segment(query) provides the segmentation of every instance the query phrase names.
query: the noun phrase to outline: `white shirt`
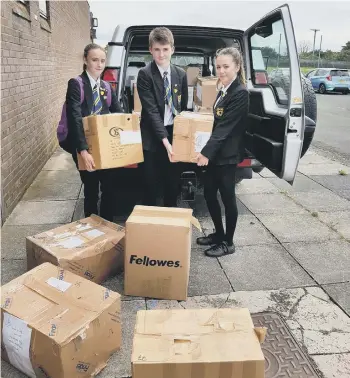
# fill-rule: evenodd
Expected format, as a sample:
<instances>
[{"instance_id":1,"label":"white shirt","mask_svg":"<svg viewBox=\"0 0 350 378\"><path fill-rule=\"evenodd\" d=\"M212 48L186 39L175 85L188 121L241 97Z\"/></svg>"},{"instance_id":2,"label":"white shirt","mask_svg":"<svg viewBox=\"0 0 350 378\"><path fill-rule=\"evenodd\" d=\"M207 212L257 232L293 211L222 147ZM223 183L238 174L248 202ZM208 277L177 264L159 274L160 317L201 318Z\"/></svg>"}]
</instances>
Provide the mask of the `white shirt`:
<instances>
[{"instance_id":1,"label":"white shirt","mask_svg":"<svg viewBox=\"0 0 350 378\"><path fill-rule=\"evenodd\" d=\"M228 89L230 87L234 80L232 80L226 87L222 87L221 90L221 97L220 95L216 102L214 106L214 108L215 108L220 100L225 96Z\"/></svg>"},{"instance_id":2,"label":"white shirt","mask_svg":"<svg viewBox=\"0 0 350 378\"><path fill-rule=\"evenodd\" d=\"M173 123L173 114L171 108L168 104L165 104L164 119L164 126L172 125ZM164 83L164 72L167 72L167 78L169 83L170 89L171 87L171 70L170 66L166 69L164 69L158 65L157 65Z\"/></svg>"},{"instance_id":3,"label":"white shirt","mask_svg":"<svg viewBox=\"0 0 350 378\"><path fill-rule=\"evenodd\" d=\"M93 78L92 77L88 72L89 71L85 71L90 81L90 82L92 89L94 88L97 83L98 89L100 86L100 78L97 79L97 81Z\"/></svg>"}]
</instances>

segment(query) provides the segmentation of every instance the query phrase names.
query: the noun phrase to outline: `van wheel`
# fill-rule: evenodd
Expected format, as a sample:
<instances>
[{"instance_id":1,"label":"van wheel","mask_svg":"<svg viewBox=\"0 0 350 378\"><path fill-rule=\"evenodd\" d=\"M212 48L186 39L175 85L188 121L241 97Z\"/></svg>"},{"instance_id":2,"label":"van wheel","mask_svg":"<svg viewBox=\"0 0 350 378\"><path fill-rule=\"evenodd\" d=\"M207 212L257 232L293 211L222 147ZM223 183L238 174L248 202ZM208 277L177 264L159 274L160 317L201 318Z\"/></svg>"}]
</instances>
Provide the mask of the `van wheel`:
<instances>
[{"instance_id":1,"label":"van wheel","mask_svg":"<svg viewBox=\"0 0 350 378\"><path fill-rule=\"evenodd\" d=\"M326 93L326 89L325 85L321 83L319 87L319 93L321 94L325 94Z\"/></svg>"},{"instance_id":2,"label":"van wheel","mask_svg":"<svg viewBox=\"0 0 350 378\"><path fill-rule=\"evenodd\" d=\"M349 92L348 91L344 91L343 94L343 95L347 95Z\"/></svg>"},{"instance_id":3,"label":"van wheel","mask_svg":"<svg viewBox=\"0 0 350 378\"><path fill-rule=\"evenodd\" d=\"M235 185L237 185L244 179L242 177L235 177Z\"/></svg>"}]
</instances>

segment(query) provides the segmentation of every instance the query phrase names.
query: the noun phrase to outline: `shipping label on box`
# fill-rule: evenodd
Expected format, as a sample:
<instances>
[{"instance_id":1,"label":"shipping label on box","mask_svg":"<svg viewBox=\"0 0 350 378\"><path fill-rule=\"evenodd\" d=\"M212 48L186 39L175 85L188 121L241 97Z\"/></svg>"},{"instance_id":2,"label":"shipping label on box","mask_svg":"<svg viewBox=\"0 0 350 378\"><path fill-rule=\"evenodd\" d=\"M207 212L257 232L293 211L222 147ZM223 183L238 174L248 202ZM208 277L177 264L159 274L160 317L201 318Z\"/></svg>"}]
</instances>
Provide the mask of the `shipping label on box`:
<instances>
[{"instance_id":1,"label":"shipping label on box","mask_svg":"<svg viewBox=\"0 0 350 378\"><path fill-rule=\"evenodd\" d=\"M53 378L80 377L88 378L96 375L105 367L110 356L121 347L120 298L119 294L82 278L68 271L48 263L44 263L3 286L1 295L2 337L2 358L30 377L49 377Z\"/></svg>"},{"instance_id":2,"label":"shipping label on box","mask_svg":"<svg viewBox=\"0 0 350 378\"><path fill-rule=\"evenodd\" d=\"M195 87L194 101L196 105L203 107L208 107L212 108L215 102L218 93L217 84L217 77L198 77L197 83Z\"/></svg>"},{"instance_id":3,"label":"shipping label on box","mask_svg":"<svg viewBox=\"0 0 350 378\"><path fill-rule=\"evenodd\" d=\"M192 86L188 86L188 98L187 109L193 109L194 92L194 87Z\"/></svg>"},{"instance_id":4,"label":"shipping label on box","mask_svg":"<svg viewBox=\"0 0 350 378\"><path fill-rule=\"evenodd\" d=\"M266 333L266 328L255 329L248 309L244 308L220 309L173 309L138 311L136 321L131 359L133 378L163 378L172 377L191 378L265 378L265 360L260 344L263 340Z\"/></svg>"},{"instance_id":5,"label":"shipping label on box","mask_svg":"<svg viewBox=\"0 0 350 378\"><path fill-rule=\"evenodd\" d=\"M183 162L195 163L197 154L204 148L210 137L212 132L214 119L213 115L190 112L181 112L180 115L176 116L174 120L173 143L174 161Z\"/></svg>"},{"instance_id":6,"label":"shipping label on box","mask_svg":"<svg viewBox=\"0 0 350 378\"><path fill-rule=\"evenodd\" d=\"M33 236L28 236L26 240L27 260L27 268L29 270L45 262L49 262L99 284L109 277L122 271L124 264L125 228L94 215L89 217Z\"/></svg>"},{"instance_id":7,"label":"shipping label on box","mask_svg":"<svg viewBox=\"0 0 350 378\"><path fill-rule=\"evenodd\" d=\"M192 217L192 209L169 208L159 207L136 206L126 223L125 279L124 284L126 295L142 296L163 299L186 300L190 265L191 241L191 223L200 228L198 221Z\"/></svg>"},{"instance_id":8,"label":"shipping label on box","mask_svg":"<svg viewBox=\"0 0 350 378\"><path fill-rule=\"evenodd\" d=\"M142 142L140 128L140 118L135 114L112 113L112 114L83 117L83 121L85 136L89 147L89 151L92 155L94 159L96 169L103 169L123 167L138 163L143 162L143 155ZM79 153L78 160L79 170L85 170L85 165Z\"/></svg>"}]
</instances>

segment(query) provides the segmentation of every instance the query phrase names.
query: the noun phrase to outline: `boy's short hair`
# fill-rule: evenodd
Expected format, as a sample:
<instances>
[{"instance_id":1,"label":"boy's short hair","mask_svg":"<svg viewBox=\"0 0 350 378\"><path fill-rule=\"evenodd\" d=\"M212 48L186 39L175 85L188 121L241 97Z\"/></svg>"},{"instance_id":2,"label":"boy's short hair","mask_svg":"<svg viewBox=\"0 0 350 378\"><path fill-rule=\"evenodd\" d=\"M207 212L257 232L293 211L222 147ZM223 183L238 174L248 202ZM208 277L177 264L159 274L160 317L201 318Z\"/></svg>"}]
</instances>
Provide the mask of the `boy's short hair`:
<instances>
[{"instance_id":1,"label":"boy's short hair","mask_svg":"<svg viewBox=\"0 0 350 378\"><path fill-rule=\"evenodd\" d=\"M164 27L158 27L154 29L150 32L149 39L149 47L152 47L154 43L159 43L163 45L170 44L172 48L173 46L174 48L174 38L172 33L168 28Z\"/></svg>"}]
</instances>

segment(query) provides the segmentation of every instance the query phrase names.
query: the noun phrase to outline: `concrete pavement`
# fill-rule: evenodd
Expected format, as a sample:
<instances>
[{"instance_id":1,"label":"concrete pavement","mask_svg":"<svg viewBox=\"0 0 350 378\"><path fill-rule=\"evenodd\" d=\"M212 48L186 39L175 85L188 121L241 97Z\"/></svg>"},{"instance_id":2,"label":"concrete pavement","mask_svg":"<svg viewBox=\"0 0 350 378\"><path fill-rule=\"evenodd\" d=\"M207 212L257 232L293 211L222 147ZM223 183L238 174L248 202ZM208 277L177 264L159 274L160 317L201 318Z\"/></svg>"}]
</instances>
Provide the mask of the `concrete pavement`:
<instances>
[{"instance_id":1,"label":"concrete pavement","mask_svg":"<svg viewBox=\"0 0 350 378\"><path fill-rule=\"evenodd\" d=\"M206 258L194 242L199 231L194 231L189 290L189 298L186 302L153 300L123 296L122 309L123 333L123 344L121 352L115 354L99 377L130 377L130 360L132 337L136 311L140 309L167 308L229 307L238 306L248 307L252 313L275 312L282 316L304 351L308 353L321 375L326 378L344 378L350 376L350 296L350 168L309 151L301 161L294 186L290 186L265 169L251 180L243 181L237 188L238 203L240 215L235 240L237 253L217 259ZM24 273L26 268L25 237L83 217L81 182L70 156L59 150L53 155L8 219L2 229L2 284ZM200 194L194 211L205 233L211 232L212 227L203 198ZM24 377L21 373L2 361L2 378ZM119 292L123 293L123 277L119 276L107 281L104 285ZM339 175L340 168L349 175Z\"/></svg>"}]
</instances>

